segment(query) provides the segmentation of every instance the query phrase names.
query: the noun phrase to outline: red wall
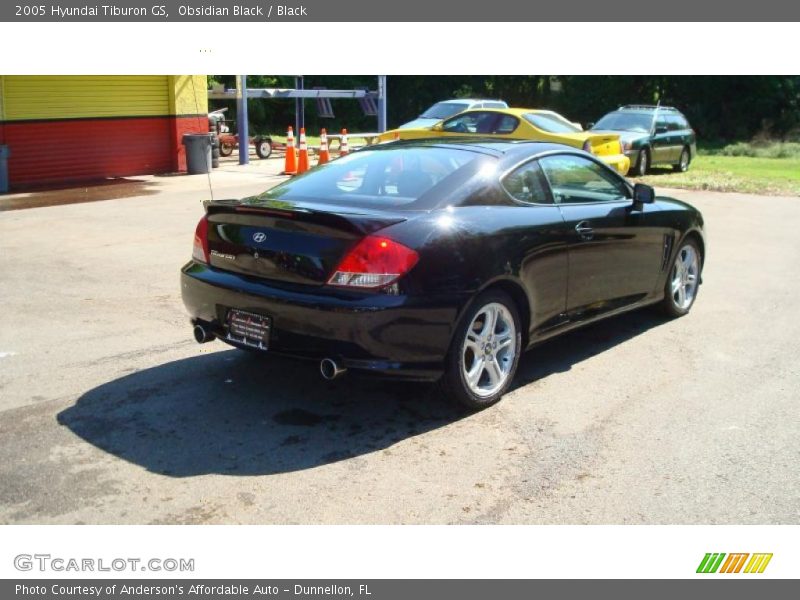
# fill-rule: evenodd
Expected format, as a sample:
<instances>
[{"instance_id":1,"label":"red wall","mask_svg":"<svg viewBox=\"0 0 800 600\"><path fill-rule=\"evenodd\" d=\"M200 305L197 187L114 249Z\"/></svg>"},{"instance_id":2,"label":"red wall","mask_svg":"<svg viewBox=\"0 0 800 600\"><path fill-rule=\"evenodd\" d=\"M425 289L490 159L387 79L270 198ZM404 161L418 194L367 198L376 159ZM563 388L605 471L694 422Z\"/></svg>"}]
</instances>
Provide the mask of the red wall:
<instances>
[{"instance_id":1,"label":"red wall","mask_svg":"<svg viewBox=\"0 0 800 600\"><path fill-rule=\"evenodd\" d=\"M181 140L183 133L208 132L208 122L206 116L88 119L74 119L47 121L8 121L1 124L3 143L10 148L9 175L11 186L15 188L48 183L76 181L181 171L186 169L185 153Z\"/></svg>"}]
</instances>

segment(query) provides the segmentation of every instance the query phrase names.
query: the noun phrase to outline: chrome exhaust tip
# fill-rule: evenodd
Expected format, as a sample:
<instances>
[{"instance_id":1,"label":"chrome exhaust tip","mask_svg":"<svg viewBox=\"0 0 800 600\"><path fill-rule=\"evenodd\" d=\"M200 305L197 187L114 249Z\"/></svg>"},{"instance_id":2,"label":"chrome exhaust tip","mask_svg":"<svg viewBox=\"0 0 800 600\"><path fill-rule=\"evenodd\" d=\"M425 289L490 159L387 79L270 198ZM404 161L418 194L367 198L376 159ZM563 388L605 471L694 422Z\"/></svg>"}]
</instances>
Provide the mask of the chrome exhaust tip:
<instances>
[{"instance_id":1,"label":"chrome exhaust tip","mask_svg":"<svg viewBox=\"0 0 800 600\"><path fill-rule=\"evenodd\" d=\"M324 358L320 363L320 372L323 378L327 380L333 380L347 372L347 369L341 366L332 359L330 358Z\"/></svg>"},{"instance_id":2,"label":"chrome exhaust tip","mask_svg":"<svg viewBox=\"0 0 800 600\"><path fill-rule=\"evenodd\" d=\"M213 341L215 337L210 331L200 324L196 324L193 329L194 340L195 339L197 343L201 344Z\"/></svg>"}]
</instances>

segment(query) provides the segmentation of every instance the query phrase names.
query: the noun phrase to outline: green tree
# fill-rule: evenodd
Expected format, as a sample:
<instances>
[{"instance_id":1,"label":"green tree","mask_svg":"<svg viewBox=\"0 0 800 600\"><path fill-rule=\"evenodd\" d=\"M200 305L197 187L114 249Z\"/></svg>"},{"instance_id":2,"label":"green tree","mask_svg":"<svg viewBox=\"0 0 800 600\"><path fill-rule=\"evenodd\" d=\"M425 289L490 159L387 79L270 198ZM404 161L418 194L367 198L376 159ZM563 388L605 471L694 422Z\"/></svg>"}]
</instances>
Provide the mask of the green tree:
<instances>
[{"instance_id":1,"label":"green tree","mask_svg":"<svg viewBox=\"0 0 800 600\"><path fill-rule=\"evenodd\" d=\"M603 114L624 104L661 102L678 108L685 113L702 140L734 141L763 136L787 139L800 137L800 76L775 75L759 76L684 76L650 75L617 76L485 75L436 75L432 76L389 76L387 81L389 126L394 127L414 118L435 102L458 97L480 97L504 99L512 106L552 109L562 113L571 120L583 123L597 121ZM336 132L344 126L353 131L375 130L377 118L364 115L358 103L352 100L334 100L332 104L336 115L333 119L322 118L317 113L315 100L306 100L306 123L309 133L317 133L322 126ZM281 133L294 122L294 101L251 99L248 104L252 132ZM376 88L376 76L345 75L341 76L305 76L305 88L322 87L330 89ZM255 75L248 77L248 87L294 87L294 76ZM235 87L235 76L214 75L209 81ZM235 118L235 101L212 102L212 108L227 105L229 118Z\"/></svg>"}]
</instances>

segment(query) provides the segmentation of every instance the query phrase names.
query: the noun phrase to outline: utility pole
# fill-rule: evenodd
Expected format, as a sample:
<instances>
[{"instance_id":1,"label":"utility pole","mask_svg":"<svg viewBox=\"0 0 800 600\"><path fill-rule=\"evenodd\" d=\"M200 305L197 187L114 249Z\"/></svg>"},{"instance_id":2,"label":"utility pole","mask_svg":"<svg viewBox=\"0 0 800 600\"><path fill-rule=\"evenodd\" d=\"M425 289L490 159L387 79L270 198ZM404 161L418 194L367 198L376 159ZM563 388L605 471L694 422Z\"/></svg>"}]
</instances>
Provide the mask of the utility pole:
<instances>
[{"instance_id":1,"label":"utility pole","mask_svg":"<svg viewBox=\"0 0 800 600\"><path fill-rule=\"evenodd\" d=\"M387 75L378 75L378 132L383 134L387 129L387 109L386 105L387 103L386 99L387 95L386 84Z\"/></svg>"},{"instance_id":2,"label":"utility pole","mask_svg":"<svg viewBox=\"0 0 800 600\"><path fill-rule=\"evenodd\" d=\"M299 136L300 131L305 125L304 105L305 101L304 98L295 98L295 113L296 117L295 124L295 136ZM295 76L295 88L298 90L304 90L304 76Z\"/></svg>"},{"instance_id":3,"label":"utility pole","mask_svg":"<svg viewBox=\"0 0 800 600\"><path fill-rule=\"evenodd\" d=\"M238 143L239 165L245 165L249 163L249 129L247 105L247 75L241 75L237 77L237 115Z\"/></svg>"}]
</instances>

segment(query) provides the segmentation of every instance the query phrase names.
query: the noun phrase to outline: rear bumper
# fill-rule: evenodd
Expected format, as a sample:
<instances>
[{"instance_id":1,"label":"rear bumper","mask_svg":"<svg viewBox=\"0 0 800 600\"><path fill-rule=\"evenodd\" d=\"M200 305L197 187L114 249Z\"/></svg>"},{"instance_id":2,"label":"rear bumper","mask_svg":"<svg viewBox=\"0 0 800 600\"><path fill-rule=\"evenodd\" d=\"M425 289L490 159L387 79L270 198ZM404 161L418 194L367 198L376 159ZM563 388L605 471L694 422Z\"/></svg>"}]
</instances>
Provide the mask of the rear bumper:
<instances>
[{"instance_id":1,"label":"rear bumper","mask_svg":"<svg viewBox=\"0 0 800 600\"><path fill-rule=\"evenodd\" d=\"M615 155L598 155L597 158L610 165L619 173L624 176L628 173L631 165L631 159L624 154L619 154Z\"/></svg>"},{"instance_id":2,"label":"rear bumper","mask_svg":"<svg viewBox=\"0 0 800 600\"><path fill-rule=\"evenodd\" d=\"M395 376L407 379L429 381L437 379L442 374L444 361L458 316L470 298L466 294L421 298L329 290L295 291L273 286L267 282L191 262L181 270L181 295L193 323L201 322L225 342L228 309L234 308L272 317L272 326L268 352L300 358L318 360L331 357L347 368L385 376Z\"/></svg>"}]
</instances>

